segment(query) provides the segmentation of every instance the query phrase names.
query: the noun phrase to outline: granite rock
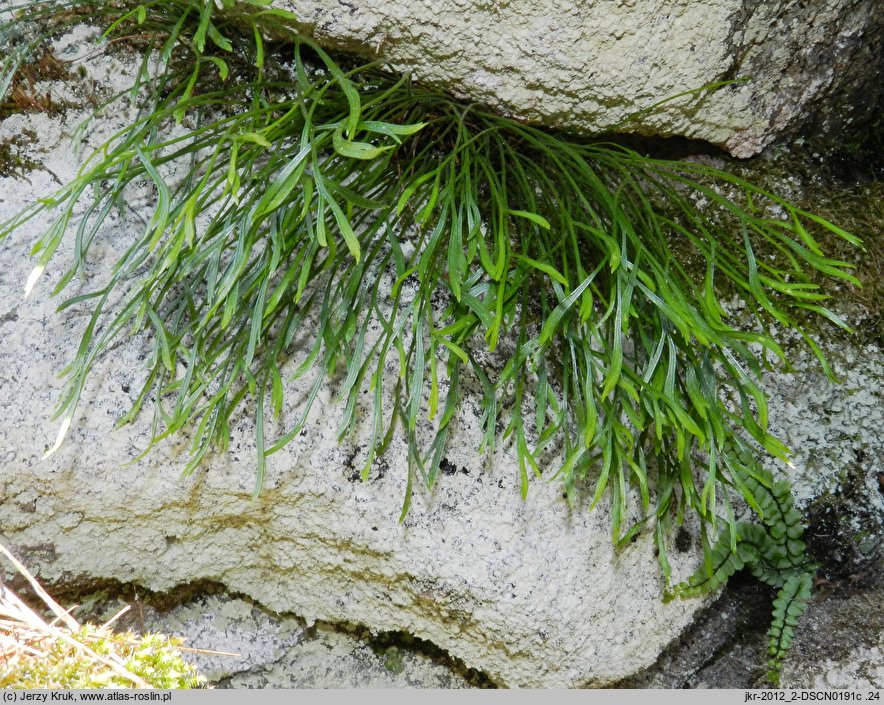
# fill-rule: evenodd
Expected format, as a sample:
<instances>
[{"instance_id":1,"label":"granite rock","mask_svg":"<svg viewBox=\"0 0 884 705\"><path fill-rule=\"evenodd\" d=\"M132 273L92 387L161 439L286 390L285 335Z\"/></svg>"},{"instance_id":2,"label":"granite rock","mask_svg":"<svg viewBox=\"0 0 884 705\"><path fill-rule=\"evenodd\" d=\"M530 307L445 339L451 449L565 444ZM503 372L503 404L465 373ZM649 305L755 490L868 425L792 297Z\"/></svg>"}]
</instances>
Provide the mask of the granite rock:
<instances>
[{"instance_id":1,"label":"granite rock","mask_svg":"<svg viewBox=\"0 0 884 705\"><path fill-rule=\"evenodd\" d=\"M822 0L818 2L738 0L710 0L700 3L683 0L515 0L469 3L464 0L274 0L274 5L295 12L301 28L313 34L322 43L381 60L422 80L516 118L581 132L622 131L661 136L680 136L712 142L740 158L755 155L770 143L812 122L816 130L835 133L873 113L884 88L878 78L884 55L884 13L878 0ZM745 77L750 81L675 100L655 110L648 109L664 100L714 83Z\"/></svg>"}]
</instances>

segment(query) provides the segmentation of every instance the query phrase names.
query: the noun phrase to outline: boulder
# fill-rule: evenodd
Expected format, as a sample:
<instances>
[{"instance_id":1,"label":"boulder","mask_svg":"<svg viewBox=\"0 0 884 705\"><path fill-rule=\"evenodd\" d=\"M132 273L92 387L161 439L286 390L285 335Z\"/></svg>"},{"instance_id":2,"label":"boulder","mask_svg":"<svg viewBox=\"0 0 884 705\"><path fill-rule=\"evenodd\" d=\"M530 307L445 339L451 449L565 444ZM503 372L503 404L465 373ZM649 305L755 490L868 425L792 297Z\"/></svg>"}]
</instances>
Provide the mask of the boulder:
<instances>
[{"instance_id":1,"label":"boulder","mask_svg":"<svg viewBox=\"0 0 884 705\"><path fill-rule=\"evenodd\" d=\"M142 461L126 465L144 446L150 417L115 432L113 424L132 401L145 348L137 339L124 344L95 372L69 438L56 454L43 462L40 455L54 440L57 424L48 421L60 385L52 377L69 360L85 321L81 315L58 316L44 296L22 302L20 292L28 261L26 243L7 241L0 252L0 298L2 310L0 405L6 410L0 423L0 537L44 580L69 584L104 579L135 583L159 592L203 579L219 583L278 612L291 612L307 619L360 624L374 631L405 631L435 644L506 686L559 687L609 683L651 664L663 647L687 625L703 600L662 603L662 582L650 534L644 534L624 551L613 551L607 510L569 512L558 483L535 483L526 502L520 499L515 460L506 450L488 459L476 454L480 437L478 416L464 418L447 460L453 474L441 478L434 493L418 491L406 521L398 522L406 481L404 444L397 442L368 482L360 481L360 438L340 444L335 440L340 410L329 402L307 432L271 459L263 492L253 501L254 445L247 419L238 424L229 452L216 456L189 479L180 476L186 455L172 443L154 450ZM694 550L672 556L681 575L696 565Z\"/></svg>"},{"instance_id":2,"label":"boulder","mask_svg":"<svg viewBox=\"0 0 884 705\"><path fill-rule=\"evenodd\" d=\"M28 268L28 233L21 239L0 244L0 358L0 405L5 411L0 423L0 536L43 580L70 585L104 579L134 583L159 592L204 579L219 583L275 611L295 613L308 621L361 624L373 631L404 631L434 643L505 686L558 687L608 684L646 666L687 625L704 600L662 602L662 582L649 531L620 553L613 550L607 509L569 511L558 482L535 482L525 502L520 498L516 459L505 449L488 459L477 454L481 436L478 412L466 413L445 464L449 470L432 493L418 489L406 521L398 522L406 484L406 448L397 440L367 483L359 479L362 456L359 436L341 444L335 439L341 412L327 393L313 424L286 449L271 457L263 491L253 500L255 446L247 417L238 422L229 451L214 457L189 479L180 477L186 458L179 441L156 448L143 460L127 464L145 446L150 414L117 431L113 423L132 403L147 345L139 338L125 342L95 371L68 439L55 455L41 461L58 428L49 418L60 387L54 376L71 357L86 321L82 314L59 315L45 295L53 282L42 281L39 296L22 301L21 290ZM671 556L682 577L698 563L694 549ZM6 183L2 216L24 202L7 195L20 185ZM297 401L299 389L291 387L287 393Z\"/></svg>"},{"instance_id":3,"label":"boulder","mask_svg":"<svg viewBox=\"0 0 884 705\"><path fill-rule=\"evenodd\" d=\"M581 132L618 131L663 136L680 136L709 141L740 157L754 156L773 141L814 120L816 128L836 132L875 108L883 87L878 78L884 54L884 13L878 0L822 0L818 2L737 0L712 0L700 3L683 0L612 1L520 0L469 3L464 0L274 0L274 5L295 12L303 28L325 44L385 61L400 71L516 118ZM751 81L676 100L659 109L642 112L661 101L714 83L744 77Z\"/></svg>"}]
</instances>

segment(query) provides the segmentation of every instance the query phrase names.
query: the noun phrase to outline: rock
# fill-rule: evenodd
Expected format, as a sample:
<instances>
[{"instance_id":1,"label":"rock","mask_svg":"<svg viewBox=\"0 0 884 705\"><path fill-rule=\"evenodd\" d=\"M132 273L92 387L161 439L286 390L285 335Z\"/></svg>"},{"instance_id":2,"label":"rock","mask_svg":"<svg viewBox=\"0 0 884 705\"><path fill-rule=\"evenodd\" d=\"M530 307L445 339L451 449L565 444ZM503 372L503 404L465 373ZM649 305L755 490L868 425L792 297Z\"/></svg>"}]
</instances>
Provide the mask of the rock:
<instances>
[{"instance_id":1,"label":"rock","mask_svg":"<svg viewBox=\"0 0 884 705\"><path fill-rule=\"evenodd\" d=\"M804 538L811 556L819 567L813 596L797 627L793 646L784 663L781 687L801 689L841 688L867 689L884 687L884 590L880 587L884 566L884 486L878 480L884 459L884 439L878 430L884 422L884 358L879 342L828 339L823 346L842 384L832 386L807 357L800 354L797 372L769 374L763 386L770 401L771 426L796 451L792 468L776 463L779 473L791 479L794 497L808 520ZM653 666L617 685L632 688L753 688L766 686L764 670L773 597L772 590L744 573L731 580L719 598L697 616L690 628L668 647ZM847 316L859 331L871 329L870 320Z\"/></svg>"},{"instance_id":2,"label":"rock","mask_svg":"<svg viewBox=\"0 0 884 705\"><path fill-rule=\"evenodd\" d=\"M772 596L770 588L743 573L731 579L719 598L700 614L689 628L664 651L652 667L619 683L617 687L650 689L693 688L752 688L765 686L766 633L770 624Z\"/></svg>"},{"instance_id":3,"label":"rock","mask_svg":"<svg viewBox=\"0 0 884 705\"><path fill-rule=\"evenodd\" d=\"M131 427L112 432L114 421L132 399L121 389L140 373L138 341L120 347L114 359L96 370L72 435L56 455L41 463L40 456L56 434L48 419L59 385L51 378L70 356L84 320L79 315L58 316L45 298L20 302L21 274L27 271L26 247L5 242L0 257L0 300L14 303L19 318L3 324L0 405L7 410L0 424L0 445L15 455L4 463L0 484L1 535L44 580L65 582L108 577L162 591L200 579L215 580L277 612L291 612L307 619L360 624L374 631L405 631L435 644L505 685L543 687L609 683L649 664L689 621L703 600L663 604L661 579L650 536L645 534L620 554L612 550L608 512L569 512L556 483L535 483L527 501L520 500L515 462L505 451L487 462L476 454L478 425L463 430L447 459L459 472L442 478L434 494L418 492L407 521L397 522L406 482L404 446L397 442L386 459L389 469L363 484L356 477L358 446L336 443L337 409L326 406L321 422L272 459L262 495L252 501L254 447L246 421L236 430L229 453L216 457L192 478L179 477L185 456L171 444L157 449L141 462L125 465L144 446L149 417ZM697 560L694 552L674 557L683 576Z\"/></svg>"},{"instance_id":4,"label":"rock","mask_svg":"<svg viewBox=\"0 0 884 705\"><path fill-rule=\"evenodd\" d=\"M336 443L337 408L325 406L320 421L271 460L263 493L252 501L254 447L246 420L236 429L229 453L215 457L191 479L179 477L185 456L171 444L156 449L141 462L125 465L144 445L149 418L115 432L111 427L132 400L123 390L138 373L143 346L131 340L95 372L68 442L46 462L39 459L56 434L48 418L59 387L52 377L70 356L84 321L78 314L59 316L44 297L20 301L22 274L27 271L26 245L6 241L0 255L0 300L15 307L19 319L3 324L0 354L5 363L0 379L0 445L14 456L4 462L0 485L1 536L44 580L65 582L108 577L161 591L200 579L214 580L279 612L292 612L308 620L361 624L374 631L405 631L435 644L504 685L542 687L609 683L650 664L704 601L663 603L661 577L648 533L618 554L611 546L609 516L605 510L569 512L557 483L535 483L527 501L520 500L514 460L506 451L487 461L478 455L478 417L459 436L447 459L459 472L442 478L434 494L418 492L406 522L397 522L406 482L404 444L396 442L386 458L387 467L366 483L358 481L358 445ZM696 564L696 554L673 555L682 576Z\"/></svg>"},{"instance_id":5,"label":"rock","mask_svg":"<svg viewBox=\"0 0 884 705\"><path fill-rule=\"evenodd\" d=\"M821 595L811 605L796 635L793 651L784 666L783 686L797 689L884 689L884 589L880 586L884 561L878 561L872 587L866 590L846 589L837 591L831 596Z\"/></svg>"},{"instance_id":6,"label":"rock","mask_svg":"<svg viewBox=\"0 0 884 705\"><path fill-rule=\"evenodd\" d=\"M145 607L144 624L134 626L183 637L186 647L197 650L186 656L215 687L255 688L468 688L472 685L462 674L455 671L456 665L430 656L418 649L378 642L373 643L357 630L340 629L324 623L309 628L297 617L270 615L245 600L224 594L199 597L165 612Z\"/></svg>"},{"instance_id":7,"label":"rock","mask_svg":"<svg viewBox=\"0 0 884 705\"><path fill-rule=\"evenodd\" d=\"M677 0L570 2L562 0L489 2L388 0L275 0L274 5L294 11L303 27L323 43L386 61L398 70L519 119L585 132L612 130L664 136L676 135L709 141L742 158L759 153L765 146L814 119L818 127L834 135L852 122L874 113L883 89L878 78L884 55L884 13L878 0L828 0L810 3L721 0L699 3ZM713 83L740 77L750 77L750 82L675 101L662 108L636 115L661 101Z\"/></svg>"},{"instance_id":8,"label":"rock","mask_svg":"<svg viewBox=\"0 0 884 705\"><path fill-rule=\"evenodd\" d=\"M793 647L785 660L780 686L792 689L881 689L884 684L884 593L879 585L883 563L879 562L871 585L845 582L836 586L824 585L819 588L797 627ZM653 667L617 685L628 688L757 688L766 686L764 667L768 642L767 632L770 621L770 590L748 577L731 581L719 600L712 604L682 636L667 649Z\"/></svg>"}]
</instances>

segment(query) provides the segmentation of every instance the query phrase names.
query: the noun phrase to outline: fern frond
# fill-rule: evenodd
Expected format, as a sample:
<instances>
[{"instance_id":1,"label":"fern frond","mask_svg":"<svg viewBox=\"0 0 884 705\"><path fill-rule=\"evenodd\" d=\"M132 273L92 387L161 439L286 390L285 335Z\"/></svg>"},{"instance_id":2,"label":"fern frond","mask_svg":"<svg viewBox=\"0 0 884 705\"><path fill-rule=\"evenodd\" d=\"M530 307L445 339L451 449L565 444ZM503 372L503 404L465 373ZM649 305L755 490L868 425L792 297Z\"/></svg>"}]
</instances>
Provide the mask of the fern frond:
<instances>
[{"instance_id":1,"label":"fern frond","mask_svg":"<svg viewBox=\"0 0 884 705\"><path fill-rule=\"evenodd\" d=\"M741 550L733 551L730 536L730 529L726 528L722 532L714 545L708 558L687 580L674 586L664 598L668 601L675 597L688 598L701 596L719 588L736 572L742 569L748 560L754 559L754 553L745 550Z\"/></svg>"},{"instance_id":2,"label":"fern frond","mask_svg":"<svg viewBox=\"0 0 884 705\"><path fill-rule=\"evenodd\" d=\"M809 241L805 226L824 229L856 245L855 236L740 177L701 164L654 159L612 142L560 134L501 117L368 65L341 64L280 19L293 16L257 1L167 0L139 1L36 0L24 16L0 13L0 36L20 37L0 65L0 95L33 48L29 23L63 14L69 24L84 18L109 25L106 35L150 37L144 60L159 51L157 72L141 71L132 90L111 98L104 108L143 96L139 117L99 148L70 184L0 226L0 241L40 214L60 213L36 246L35 284L70 228L78 227L74 256L54 295L81 274L91 246L131 187L149 183L158 195L149 224L115 265L107 287L69 298L60 308L91 306L90 322L69 367L56 417L69 429L92 367L129 333L144 331L153 344L145 383L120 423L131 422L148 402L157 410L149 447L185 427L193 431L187 474L209 453L227 448L232 423L247 405L255 420L256 490L260 492L267 458L304 430L322 384L340 379L341 439L356 428L363 398L370 399L370 434L362 477L400 430L408 444L406 514L414 479L432 487L450 439L449 424L465 404L467 385L481 389L482 452L509 438L515 446L523 498L544 454L563 456L558 473L571 500L578 485L595 485L591 505L610 497L613 544L626 544L646 519L656 518L660 566L668 581L664 535L690 511L701 524L707 561L672 596L693 597L716 589L744 565L796 603L813 568L805 555L801 519L784 481L776 482L757 459L759 449L782 459L789 451L769 433L767 403L759 381L769 354L786 361L771 327L802 336L828 373L827 362L797 316L812 310L833 321L836 315L807 301L824 300L819 278L857 283L848 263L824 257ZM314 371L316 380L294 419L283 413L286 365L299 363L295 377ZM726 321L721 288L746 300L751 319L738 329ZM761 519L759 525L736 523L727 491L734 487ZM788 604L776 640L776 659L788 649ZM728 523L710 549L704 537L716 533L723 505ZM279 435L265 434L265 419L272 413ZM644 518L623 531L632 509ZM705 458L705 478L698 482L697 457ZM167 184L162 175L181 172L187 177ZM285 45L277 54L262 36Z\"/></svg>"},{"instance_id":3,"label":"fern frond","mask_svg":"<svg viewBox=\"0 0 884 705\"><path fill-rule=\"evenodd\" d=\"M769 636L768 679L773 683L778 682L781 665L792 643L795 626L806 607L816 568L806 554L801 513L795 508L789 484L784 481L773 481L772 476L744 453L739 452L740 469L731 468L738 485L747 494L746 499L759 513L761 523L741 522L736 523L736 547L732 546L730 528L722 531L711 553L712 570L702 567L685 582L675 586L668 597L695 597L718 588L737 570L746 566L755 577L778 590Z\"/></svg>"},{"instance_id":4,"label":"fern frond","mask_svg":"<svg viewBox=\"0 0 884 705\"><path fill-rule=\"evenodd\" d=\"M765 529L767 538L763 541L756 531L746 535L745 540L755 541L765 561L778 570L803 569L808 563L802 538L804 529L800 512L795 508L790 486L786 481L776 481L770 486L766 486L752 477L745 477L744 481L762 511L760 518Z\"/></svg>"},{"instance_id":5,"label":"fern frond","mask_svg":"<svg viewBox=\"0 0 884 705\"><path fill-rule=\"evenodd\" d=\"M779 682L783 661L792 644L795 628L801 615L805 610L810 597L813 580L813 575L807 571L790 576L779 591L774 603L773 620L769 633L768 662L768 679L775 684Z\"/></svg>"},{"instance_id":6,"label":"fern frond","mask_svg":"<svg viewBox=\"0 0 884 705\"><path fill-rule=\"evenodd\" d=\"M747 523L740 523L740 532L741 538L739 546L744 553L751 555L752 559L745 562L755 577L773 587L780 588L788 576L779 566L784 564L786 557L783 547L771 539L767 531L762 525Z\"/></svg>"}]
</instances>

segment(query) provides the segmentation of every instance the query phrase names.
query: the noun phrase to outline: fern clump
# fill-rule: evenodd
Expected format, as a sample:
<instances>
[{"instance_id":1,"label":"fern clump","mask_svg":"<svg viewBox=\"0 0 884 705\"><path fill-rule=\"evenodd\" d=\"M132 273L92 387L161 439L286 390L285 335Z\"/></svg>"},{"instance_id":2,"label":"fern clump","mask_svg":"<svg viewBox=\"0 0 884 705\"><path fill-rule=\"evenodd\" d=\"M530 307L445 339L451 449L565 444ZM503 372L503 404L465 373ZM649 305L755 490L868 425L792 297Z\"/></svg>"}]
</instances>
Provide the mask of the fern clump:
<instances>
[{"instance_id":1,"label":"fern clump","mask_svg":"<svg viewBox=\"0 0 884 705\"><path fill-rule=\"evenodd\" d=\"M760 450L786 459L788 450L768 432L767 403L758 379L772 363L789 364L771 327L802 337L830 375L824 355L805 327L808 313L848 326L825 306L821 278L857 283L849 263L825 256L814 234L823 231L857 245L857 239L834 224L740 178L699 163L655 159L609 141L574 137L515 122L368 65L339 61L285 24L295 18L261 0L159 0L96 5L86 0L44 0L0 22L0 35L13 37L13 47L0 67L0 93L40 41L39 33L17 31L27 22L105 21L109 35L137 36L146 46L134 89L109 101L136 101L140 116L94 152L73 181L0 226L1 239L35 216L55 218L33 250L38 262L25 290L35 287L69 229L75 230L74 255L53 294L86 277L83 262L109 215L122 206L132 185L152 183L157 201L149 222L114 266L107 285L64 301L59 308L88 307L90 320L66 375L56 450L75 417L84 383L97 359L130 333L146 331L152 343L147 379L122 424L153 406L151 445L186 427L194 438L184 473L193 472L208 453L225 449L232 417L246 409L255 416L256 491L261 489L266 458L302 431L322 385L337 382L344 415L342 439L356 428L360 398L371 399L365 477L397 432L409 442L407 509L415 481L433 486L449 439L450 425L471 387L479 388L486 451L505 440L515 448L523 497L533 477L560 478L570 501L588 484L594 506L607 494L612 502L612 540L620 546L651 523L665 577L667 529L690 511L722 538L708 550L705 572L674 591L684 597L715 588L744 563L781 589L783 610L772 631L772 668L781 660L806 583L794 576L810 575L788 489L750 459ZM296 377L314 371L315 381L293 420L283 415L288 364ZM759 528L733 520L732 496L742 496L763 521ZM736 294L747 302L749 322L732 320L721 299ZM163 176L179 165L187 176L172 184ZM268 417L284 430L268 435ZM432 427L428 441L417 432Z\"/></svg>"},{"instance_id":2,"label":"fern clump","mask_svg":"<svg viewBox=\"0 0 884 705\"><path fill-rule=\"evenodd\" d=\"M666 599L695 597L721 587L733 573L746 567L760 580L777 589L772 622L769 632L768 661L768 680L777 684L783 660L791 645L798 619L806 608L817 567L808 558L802 538L804 529L801 515L794 506L789 483L782 481L774 482L769 474L755 467L762 480L749 476L743 478L749 493L746 497L756 510L760 523L741 521L724 529L699 570L684 582L673 587Z\"/></svg>"}]
</instances>

